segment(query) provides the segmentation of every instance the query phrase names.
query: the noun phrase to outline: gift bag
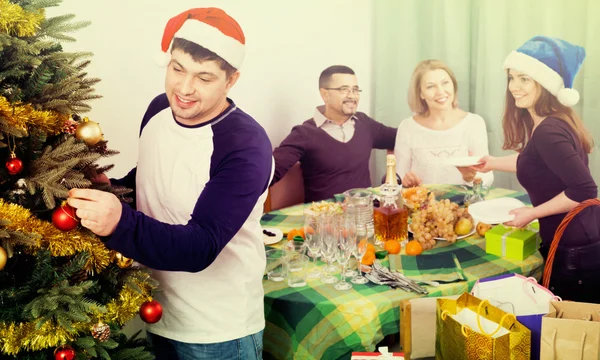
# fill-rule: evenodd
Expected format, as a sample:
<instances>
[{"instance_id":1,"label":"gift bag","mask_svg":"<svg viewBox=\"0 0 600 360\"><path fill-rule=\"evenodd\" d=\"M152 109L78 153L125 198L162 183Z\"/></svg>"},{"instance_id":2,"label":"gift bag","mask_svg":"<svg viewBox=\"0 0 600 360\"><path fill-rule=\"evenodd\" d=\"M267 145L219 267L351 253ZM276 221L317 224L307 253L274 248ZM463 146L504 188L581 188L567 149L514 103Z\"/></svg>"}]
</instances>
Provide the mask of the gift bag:
<instances>
[{"instance_id":1,"label":"gift bag","mask_svg":"<svg viewBox=\"0 0 600 360\"><path fill-rule=\"evenodd\" d=\"M550 302L551 309L549 314L545 315L542 320L541 347L540 360L596 360L600 359L600 304L582 303L565 301L563 302Z\"/></svg>"},{"instance_id":2,"label":"gift bag","mask_svg":"<svg viewBox=\"0 0 600 360\"><path fill-rule=\"evenodd\" d=\"M530 359L531 334L530 330L516 320L515 315L507 313L492 305L488 301L479 299L466 292L456 300L444 299L437 299L436 322L436 360L486 359L511 360L523 360Z\"/></svg>"},{"instance_id":3,"label":"gift bag","mask_svg":"<svg viewBox=\"0 0 600 360\"><path fill-rule=\"evenodd\" d=\"M550 302L560 299L552 294L552 292L538 284L534 278L527 278L521 275L515 274L508 274L479 280L472 289L471 294L480 299L487 300L493 305L506 312L517 315L517 320L528 328L531 332L531 359L539 359L540 353L540 341L542 321L542 317L548 313L550 309Z\"/></svg>"}]
</instances>

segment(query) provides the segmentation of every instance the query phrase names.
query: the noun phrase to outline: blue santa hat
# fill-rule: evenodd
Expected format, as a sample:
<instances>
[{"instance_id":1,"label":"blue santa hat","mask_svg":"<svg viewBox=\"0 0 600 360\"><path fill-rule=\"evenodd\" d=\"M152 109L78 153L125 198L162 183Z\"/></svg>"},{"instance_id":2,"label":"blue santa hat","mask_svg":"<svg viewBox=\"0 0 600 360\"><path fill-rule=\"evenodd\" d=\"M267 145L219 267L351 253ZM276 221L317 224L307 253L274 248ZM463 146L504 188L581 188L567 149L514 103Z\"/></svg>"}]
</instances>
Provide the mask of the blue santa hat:
<instances>
[{"instance_id":1,"label":"blue santa hat","mask_svg":"<svg viewBox=\"0 0 600 360\"><path fill-rule=\"evenodd\" d=\"M573 81L585 58L585 49L563 40L544 36L535 36L529 40L516 50L511 52L504 61L503 69L513 69L526 74L536 81L543 87L558 98L559 102L566 106L574 106L579 100L579 94L573 87Z\"/></svg>"}]
</instances>

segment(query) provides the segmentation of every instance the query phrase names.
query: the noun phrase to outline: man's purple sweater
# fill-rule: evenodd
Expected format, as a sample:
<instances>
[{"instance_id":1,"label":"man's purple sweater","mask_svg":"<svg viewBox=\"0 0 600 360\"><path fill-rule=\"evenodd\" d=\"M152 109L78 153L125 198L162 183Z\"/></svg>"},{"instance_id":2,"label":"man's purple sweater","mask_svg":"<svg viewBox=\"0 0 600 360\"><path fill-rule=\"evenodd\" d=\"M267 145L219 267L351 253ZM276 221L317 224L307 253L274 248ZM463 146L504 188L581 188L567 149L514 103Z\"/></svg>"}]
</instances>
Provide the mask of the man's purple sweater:
<instances>
[{"instance_id":1,"label":"man's purple sweater","mask_svg":"<svg viewBox=\"0 0 600 360\"><path fill-rule=\"evenodd\" d=\"M371 186L369 167L369 162L372 149L393 149L395 144L396 129L389 127L377 122L363 113L357 112L355 116L355 129L353 137L347 142L343 143L333 138L318 126L312 118L293 128L291 132L273 152L276 167L273 182L279 181L296 162L300 161L303 174L305 191L305 202L319 201L353 188L365 188Z\"/></svg>"}]
</instances>

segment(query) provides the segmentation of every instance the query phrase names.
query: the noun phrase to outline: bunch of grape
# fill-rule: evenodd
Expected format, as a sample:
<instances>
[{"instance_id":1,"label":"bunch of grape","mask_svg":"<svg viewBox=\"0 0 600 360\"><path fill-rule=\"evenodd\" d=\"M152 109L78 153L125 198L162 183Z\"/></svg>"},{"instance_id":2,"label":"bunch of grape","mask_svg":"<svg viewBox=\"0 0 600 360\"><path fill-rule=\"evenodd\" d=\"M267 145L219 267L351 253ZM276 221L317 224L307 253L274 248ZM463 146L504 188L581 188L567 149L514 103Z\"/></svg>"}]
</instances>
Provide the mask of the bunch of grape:
<instances>
[{"instance_id":1,"label":"bunch of grape","mask_svg":"<svg viewBox=\"0 0 600 360\"><path fill-rule=\"evenodd\" d=\"M426 205L419 210L414 211L412 215L410 227L415 239L419 241L425 250L432 249L436 242L435 238L443 238L453 243L457 241L457 236L454 230L454 226L461 217L470 217L466 208L461 208L456 204L447 199L436 201L434 197L430 197Z\"/></svg>"}]
</instances>

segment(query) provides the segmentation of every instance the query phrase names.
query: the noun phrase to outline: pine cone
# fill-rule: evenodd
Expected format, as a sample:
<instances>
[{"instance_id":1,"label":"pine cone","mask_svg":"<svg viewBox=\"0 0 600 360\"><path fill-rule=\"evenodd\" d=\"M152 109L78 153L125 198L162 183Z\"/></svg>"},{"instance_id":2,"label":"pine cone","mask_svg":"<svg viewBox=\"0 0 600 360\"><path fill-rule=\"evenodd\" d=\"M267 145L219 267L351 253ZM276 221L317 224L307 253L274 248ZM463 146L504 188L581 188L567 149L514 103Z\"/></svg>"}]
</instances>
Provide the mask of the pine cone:
<instances>
[{"instance_id":1,"label":"pine cone","mask_svg":"<svg viewBox=\"0 0 600 360\"><path fill-rule=\"evenodd\" d=\"M102 323L104 322L100 322L96 324L91 328L91 333L93 337L101 342L103 342L109 339L110 335L110 329L109 325Z\"/></svg>"}]
</instances>

